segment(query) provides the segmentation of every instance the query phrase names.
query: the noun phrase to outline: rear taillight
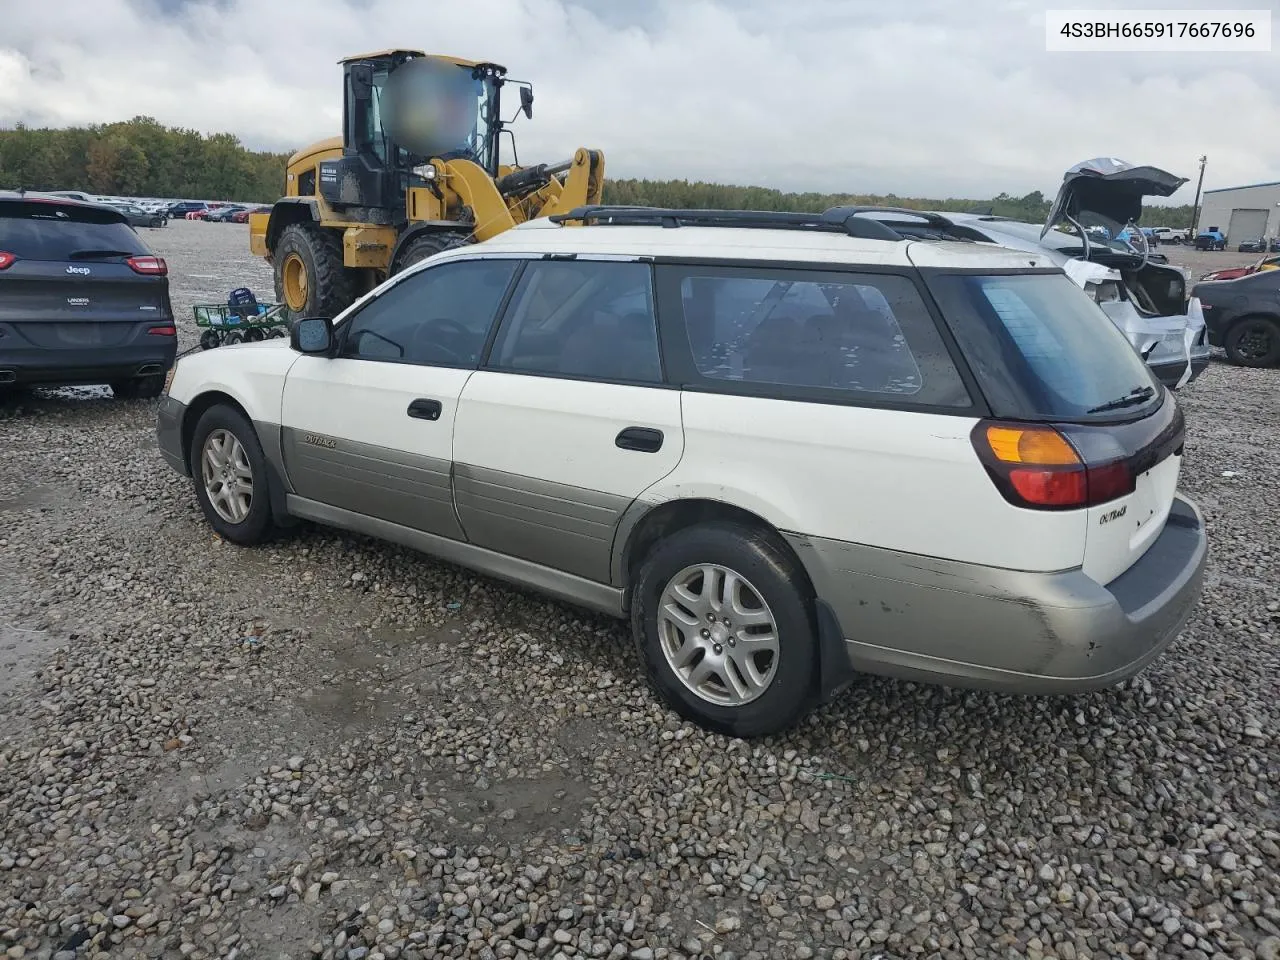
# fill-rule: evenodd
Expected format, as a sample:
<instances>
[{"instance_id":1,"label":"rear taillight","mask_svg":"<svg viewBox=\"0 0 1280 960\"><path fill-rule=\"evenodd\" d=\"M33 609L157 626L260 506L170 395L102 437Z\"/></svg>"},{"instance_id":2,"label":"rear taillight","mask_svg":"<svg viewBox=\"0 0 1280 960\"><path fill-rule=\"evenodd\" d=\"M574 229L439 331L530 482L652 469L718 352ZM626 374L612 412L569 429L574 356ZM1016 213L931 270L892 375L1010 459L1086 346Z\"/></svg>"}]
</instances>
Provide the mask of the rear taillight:
<instances>
[{"instance_id":1,"label":"rear taillight","mask_svg":"<svg viewBox=\"0 0 1280 960\"><path fill-rule=\"evenodd\" d=\"M158 326L152 326L148 331L148 335L172 336L176 336L176 327L172 325L162 325Z\"/></svg>"},{"instance_id":2,"label":"rear taillight","mask_svg":"<svg viewBox=\"0 0 1280 960\"><path fill-rule=\"evenodd\" d=\"M17 260L16 256L8 252L0 251L0 270L8 268L13 263Z\"/></svg>"},{"instance_id":3,"label":"rear taillight","mask_svg":"<svg viewBox=\"0 0 1280 960\"><path fill-rule=\"evenodd\" d=\"M156 256L136 256L128 258L125 263L138 274L162 276L167 275L167 265L164 259Z\"/></svg>"},{"instance_id":4,"label":"rear taillight","mask_svg":"<svg viewBox=\"0 0 1280 960\"><path fill-rule=\"evenodd\" d=\"M1053 426L982 421L972 431L971 440L978 455L1001 494L1012 504L1025 508L1058 510L1083 508L1110 501L1133 492L1136 480L1129 463L1123 460L1094 464L1086 461L1068 439Z\"/></svg>"}]
</instances>

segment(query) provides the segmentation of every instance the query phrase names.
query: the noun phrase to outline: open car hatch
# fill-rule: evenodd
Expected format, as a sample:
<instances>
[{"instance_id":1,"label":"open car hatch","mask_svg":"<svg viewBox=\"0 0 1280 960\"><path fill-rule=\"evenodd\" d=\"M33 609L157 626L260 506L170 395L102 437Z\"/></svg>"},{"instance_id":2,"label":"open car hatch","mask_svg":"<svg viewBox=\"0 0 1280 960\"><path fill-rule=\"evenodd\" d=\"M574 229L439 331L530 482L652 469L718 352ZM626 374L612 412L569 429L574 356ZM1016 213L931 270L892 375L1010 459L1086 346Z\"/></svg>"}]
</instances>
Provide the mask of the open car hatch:
<instances>
[{"instance_id":1,"label":"open car hatch","mask_svg":"<svg viewBox=\"0 0 1280 960\"><path fill-rule=\"evenodd\" d=\"M1115 158L1101 157L1078 163L1067 171L1041 234L1042 239L1053 227L1063 223L1090 221L1119 226L1139 222L1144 198L1149 196L1169 197L1189 181L1153 166L1136 166Z\"/></svg>"}]
</instances>

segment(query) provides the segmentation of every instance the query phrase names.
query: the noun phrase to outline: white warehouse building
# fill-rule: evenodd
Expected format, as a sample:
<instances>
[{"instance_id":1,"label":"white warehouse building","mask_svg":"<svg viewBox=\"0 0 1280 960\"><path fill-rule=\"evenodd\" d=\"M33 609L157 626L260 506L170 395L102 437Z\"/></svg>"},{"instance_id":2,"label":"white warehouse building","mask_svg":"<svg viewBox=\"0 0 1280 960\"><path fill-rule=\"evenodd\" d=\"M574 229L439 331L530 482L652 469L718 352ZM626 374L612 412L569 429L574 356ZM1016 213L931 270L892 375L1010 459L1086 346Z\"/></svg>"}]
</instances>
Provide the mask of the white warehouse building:
<instances>
[{"instance_id":1,"label":"white warehouse building","mask_svg":"<svg viewBox=\"0 0 1280 960\"><path fill-rule=\"evenodd\" d=\"M1280 235L1280 181L1273 182L1204 191L1197 229L1203 231L1215 226L1226 234L1229 247L1244 241Z\"/></svg>"}]
</instances>

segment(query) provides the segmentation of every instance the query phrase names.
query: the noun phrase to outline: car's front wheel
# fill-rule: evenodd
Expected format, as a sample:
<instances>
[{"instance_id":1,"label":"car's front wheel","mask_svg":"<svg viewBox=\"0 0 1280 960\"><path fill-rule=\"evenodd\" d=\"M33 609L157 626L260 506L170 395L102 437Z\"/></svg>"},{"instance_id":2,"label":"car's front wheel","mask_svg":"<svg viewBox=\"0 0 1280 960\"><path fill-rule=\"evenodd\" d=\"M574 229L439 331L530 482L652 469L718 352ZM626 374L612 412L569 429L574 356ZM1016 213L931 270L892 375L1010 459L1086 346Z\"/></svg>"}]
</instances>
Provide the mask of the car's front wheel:
<instances>
[{"instance_id":1,"label":"car's front wheel","mask_svg":"<svg viewBox=\"0 0 1280 960\"><path fill-rule=\"evenodd\" d=\"M252 545L264 541L271 531L272 521L267 470L265 457L253 426L240 412L226 405L215 405L201 416L194 431L190 456L197 497L204 514L217 533L225 539L241 545Z\"/></svg>"},{"instance_id":2,"label":"car's front wheel","mask_svg":"<svg viewBox=\"0 0 1280 960\"><path fill-rule=\"evenodd\" d=\"M1280 363L1280 324L1268 317L1246 317L1231 327L1224 340L1224 346L1229 360L1238 365L1252 367L1270 367Z\"/></svg>"},{"instance_id":3,"label":"car's front wheel","mask_svg":"<svg viewBox=\"0 0 1280 960\"><path fill-rule=\"evenodd\" d=\"M816 678L817 640L806 592L800 588L801 576L783 549L768 535L734 523L711 523L690 527L660 541L645 560L633 588L631 603L632 629L653 688L680 715L714 731L737 737L755 737L779 732L792 726L812 704Z\"/></svg>"}]
</instances>

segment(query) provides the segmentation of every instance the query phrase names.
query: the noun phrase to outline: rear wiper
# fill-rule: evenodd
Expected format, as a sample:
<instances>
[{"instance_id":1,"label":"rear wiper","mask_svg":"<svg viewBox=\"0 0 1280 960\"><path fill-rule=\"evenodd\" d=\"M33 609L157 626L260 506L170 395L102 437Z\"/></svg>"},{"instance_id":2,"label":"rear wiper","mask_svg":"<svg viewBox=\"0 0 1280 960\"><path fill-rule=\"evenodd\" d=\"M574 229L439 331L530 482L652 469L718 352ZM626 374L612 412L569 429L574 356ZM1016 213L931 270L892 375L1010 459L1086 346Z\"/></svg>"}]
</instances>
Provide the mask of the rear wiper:
<instances>
[{"instance_id":1,"label":"rear wiper","mask_svg":"<svg viewBox=\"0 0 1280 960\"><path fill-rule=\"evenodd\" d=\"M1096 406L1086 411L1089 414L1100 413L1137 405L1145 402L1155 395L1155 389L1150 386L1142 386L1136 388L1125 395L1121 397Z\"/></svg>"},{"instance_id":2,"label":"rear wiper","mask_svg":"<svg viewBox=\"0 0 1280 960\"><path fill-rule=\"evenodd\" d=\"M122 256L126 257L135 256L134 252L121 250L107 249L83 249L70 252L68 259L93 259L114 256Z\"/></svg>"}]
</instances>

